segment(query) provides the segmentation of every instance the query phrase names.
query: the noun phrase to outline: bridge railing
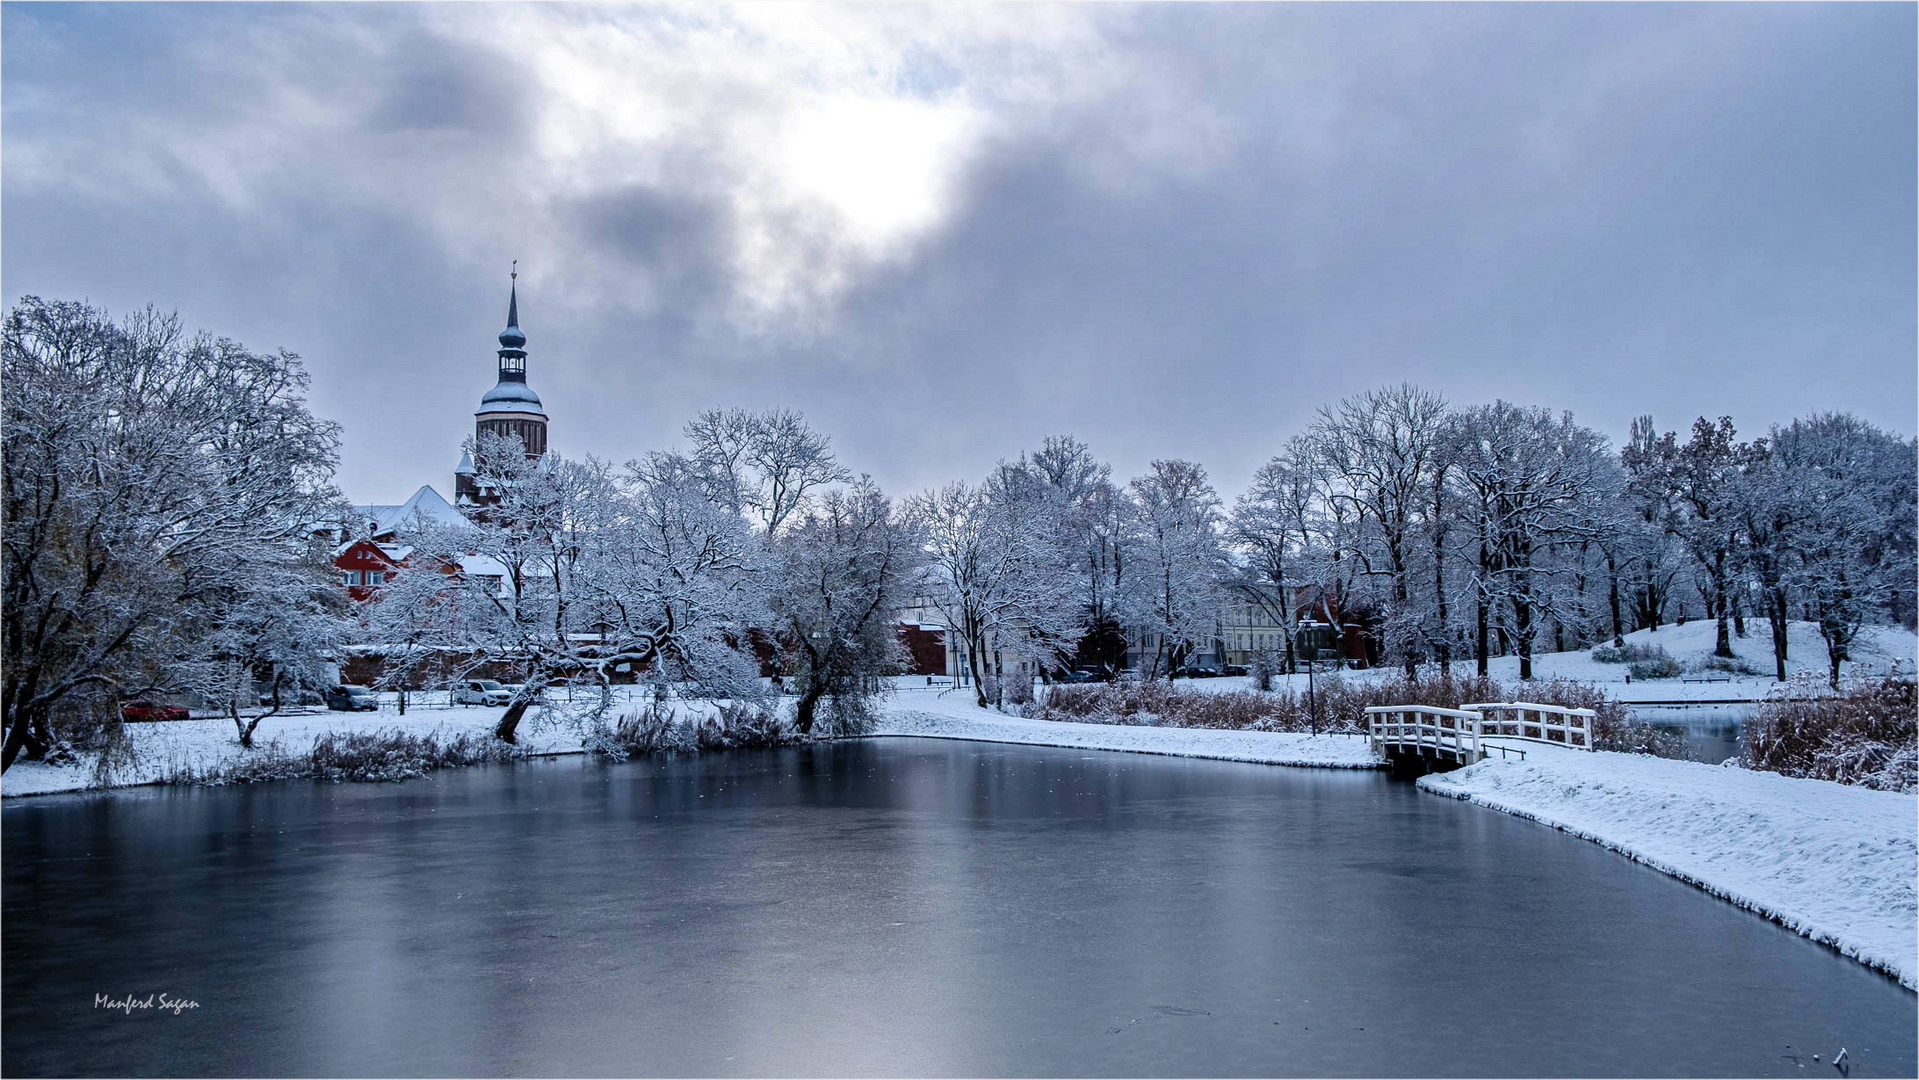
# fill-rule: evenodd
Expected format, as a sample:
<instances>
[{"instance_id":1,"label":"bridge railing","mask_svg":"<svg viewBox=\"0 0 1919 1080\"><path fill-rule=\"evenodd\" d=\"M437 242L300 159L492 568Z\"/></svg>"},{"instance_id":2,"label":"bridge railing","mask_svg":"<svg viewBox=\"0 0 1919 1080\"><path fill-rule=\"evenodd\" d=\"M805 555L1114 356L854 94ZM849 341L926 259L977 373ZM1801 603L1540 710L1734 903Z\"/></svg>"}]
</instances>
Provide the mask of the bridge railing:
<instances>
[{"instance_id":1,"label":"bridge railing","mask_svg":"<svg viewBox=\"0 0 1919 1080\"><path fill-rule=\"evenodd\" d=\"M1466 705L1465 709L1483 716L1479 730L1483 736L1522 739L1578 749L1596 751L1596 711L1525 702L1502 703L1475 703Z\"/></svg>"},{"instance_id":2,"label":"bridge railing","mask_svg":"<svg viewBox=\"0 0 1919 1080\"><path fill-rule=\"evenodd\" d=\"M1399 747L1429 748L1437 754L1445 754L1467 763L1477 762L1483 755L1481 743L1481 713L1468 710L1458 710L1419 705L1366 707L1369 739L1376 745L1389 744Z\"/></svg>"}]
</instances>

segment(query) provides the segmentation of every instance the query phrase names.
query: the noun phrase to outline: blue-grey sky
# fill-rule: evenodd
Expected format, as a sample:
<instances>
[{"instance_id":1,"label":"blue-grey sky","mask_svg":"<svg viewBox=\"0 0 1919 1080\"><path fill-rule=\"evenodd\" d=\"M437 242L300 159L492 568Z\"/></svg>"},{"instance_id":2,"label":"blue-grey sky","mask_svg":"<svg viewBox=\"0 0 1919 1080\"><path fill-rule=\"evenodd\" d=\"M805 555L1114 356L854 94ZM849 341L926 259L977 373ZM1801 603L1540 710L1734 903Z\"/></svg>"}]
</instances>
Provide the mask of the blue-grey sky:
<instances>
[{"instance_id":1,"label":"blue-grey sky","mask_svg":"<svg viewBox=\"0 0 1919 1080\"><path fill-rule=\"evenodd\" d=\"M682 422L704 407L792 405L832 436L844 460L897 492L968 477L1058 431L1079 434L1125 478L1160 456L1200 460L1229 497L1323 404L1382 383L1412 380L1461 403L1501 398L1564 409L1617 438L1639 412L1682 431L1696 414L1731 414L1745 434L1814 410L1848 410L1908 436L1916 424L1915 8L1912 4L615 6L374 3L345 5L7 5L0 9L0 278L6 292L178 309L191 325L306 357L315 410L346 425L341 484L357 502L398 501L423 482L443 490L493 369L511 259L518 259L530 381L546 402L555 450L624 460L677 442Z\"/></svg>"}]
</instances>

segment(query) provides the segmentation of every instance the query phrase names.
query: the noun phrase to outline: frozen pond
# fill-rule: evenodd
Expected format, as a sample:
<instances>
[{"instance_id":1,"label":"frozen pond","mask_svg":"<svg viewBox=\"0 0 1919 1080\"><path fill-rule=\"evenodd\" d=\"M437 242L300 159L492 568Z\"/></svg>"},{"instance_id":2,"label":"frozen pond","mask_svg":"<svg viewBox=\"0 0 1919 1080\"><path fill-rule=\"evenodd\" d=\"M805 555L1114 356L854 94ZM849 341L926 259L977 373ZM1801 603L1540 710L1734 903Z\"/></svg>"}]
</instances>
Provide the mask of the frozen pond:
<instances>
[{"instance_id":1,"label":"frozen pond","mask_svg":"<svg viewBox=\"0 0 1919 1080\"><path fill-rule=\"evenodd\" d=\"M1855 1077L1915 1073L1915 997L1887 978L1695 889L1583 841L1371 773L1304 770L1150 756L888 738L801 750L605 764L576 760L454 771L402 785L281 784L11 800L4 809L4 1071L12 1075L717 1075L1838 1075L1809 1057L1849 1047ZM182 1013L96 1008L96 994L197 1000Z\"/></svg>"}]
</instances>

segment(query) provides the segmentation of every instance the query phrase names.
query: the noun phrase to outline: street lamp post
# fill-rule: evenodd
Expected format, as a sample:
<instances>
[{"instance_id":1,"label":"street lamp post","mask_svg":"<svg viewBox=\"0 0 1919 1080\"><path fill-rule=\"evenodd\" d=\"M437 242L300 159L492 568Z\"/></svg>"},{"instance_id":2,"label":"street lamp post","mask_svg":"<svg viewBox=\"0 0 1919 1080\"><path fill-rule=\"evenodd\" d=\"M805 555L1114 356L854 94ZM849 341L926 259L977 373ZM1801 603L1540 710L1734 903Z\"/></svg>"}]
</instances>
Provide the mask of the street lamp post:
<instances>
[{"instance_id":1,"label":"street lamp post","mask_svg":"<svg viewBox=\"0 0 1919 1080\"><path fill-rule=\"evenodd\" d=\"M1309 705L1312 734L1317 735L1319 727L1319 716L1317 707L1315 678L1318 649L1317 631L1326 626L1308 616L1300 620L1296 627L1295 638L1297 650L1304 654L1308 666L1309 684Z\"/></svg>"}]
</instances>

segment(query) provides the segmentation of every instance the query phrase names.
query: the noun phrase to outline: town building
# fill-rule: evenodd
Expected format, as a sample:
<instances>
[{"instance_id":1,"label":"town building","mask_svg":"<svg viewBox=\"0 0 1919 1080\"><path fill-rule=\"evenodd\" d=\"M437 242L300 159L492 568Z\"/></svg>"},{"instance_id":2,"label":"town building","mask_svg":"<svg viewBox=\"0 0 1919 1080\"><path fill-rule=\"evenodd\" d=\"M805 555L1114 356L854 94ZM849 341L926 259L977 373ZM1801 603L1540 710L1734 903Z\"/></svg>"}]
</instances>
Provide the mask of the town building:
<instances>
[{"instance_id":1,"label":"town building","mask_svg":"<svg viewBox=\"0 0 1919 1080\"><path fill-rule=\"evenodd\" d=\"M454 527L467 524L472 516L499 502L499 494L477 481L471 454L463 451L454 472L454 499L451 503L431 485L423 485L403 504L354 506L354 518L342 527L333 562L350 597L357 601L367 599L396 570L405 565L412 549L397 542L403 531L425 527ZM527 339L517 320L517 270L512 274L506 327L498 336L496 385L483 396L475 416L475 441L487 434L519 437L531 458L541 458L546 451L548 418L541 401L526 381ZM498 577L505 572L496 566L463 566L459 569L483 578Z\"/></svg>"}]
</instances>

